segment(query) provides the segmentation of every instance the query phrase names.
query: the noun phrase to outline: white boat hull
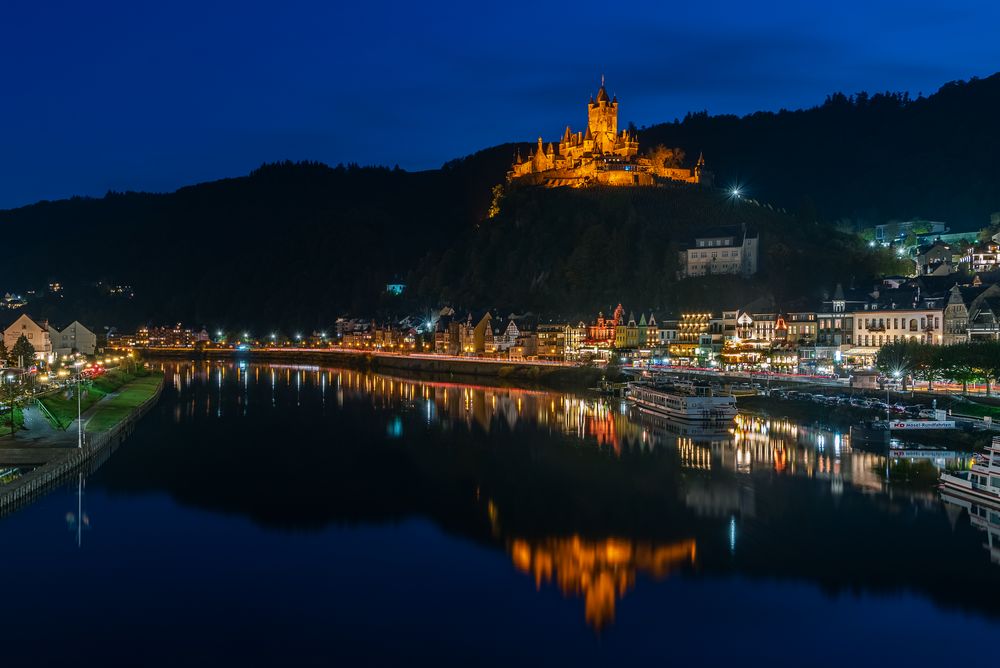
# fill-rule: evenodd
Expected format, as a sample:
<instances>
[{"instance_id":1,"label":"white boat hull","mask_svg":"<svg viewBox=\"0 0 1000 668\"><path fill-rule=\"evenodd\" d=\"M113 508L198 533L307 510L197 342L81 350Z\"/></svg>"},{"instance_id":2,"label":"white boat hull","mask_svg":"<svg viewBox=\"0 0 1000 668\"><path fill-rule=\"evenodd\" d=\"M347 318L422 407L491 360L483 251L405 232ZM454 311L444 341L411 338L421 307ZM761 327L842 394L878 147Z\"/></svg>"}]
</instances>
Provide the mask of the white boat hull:
<instances>
[{"instance_id":1,"label":"white boat hull","mask_svg":"<svg viewBox=\"0 0 1000 668\"><path fill-rule=\"evenodd\" d=\"M734 420L737 413L735 399L730 396L699 397L678 395L660 395L648 392L633 392L629 397L629 401L638 408L676 421L705 424L712 423L725 423Z\"/></svg>"},{"instance_id":2,"label":"white boat hull","mask_svg":"<svg viewBox=\"0 0 1000 668\"><path fill-rule=\"evenodd\" d=\"M942 473L940 477L940 488L950 493L964 498L970 500L981 502L986 502L996 505L1000 504L1000 490L983 489L982 486L974 486L970 481L965 478L946 473Z\"/></svg>"}]
</instances>

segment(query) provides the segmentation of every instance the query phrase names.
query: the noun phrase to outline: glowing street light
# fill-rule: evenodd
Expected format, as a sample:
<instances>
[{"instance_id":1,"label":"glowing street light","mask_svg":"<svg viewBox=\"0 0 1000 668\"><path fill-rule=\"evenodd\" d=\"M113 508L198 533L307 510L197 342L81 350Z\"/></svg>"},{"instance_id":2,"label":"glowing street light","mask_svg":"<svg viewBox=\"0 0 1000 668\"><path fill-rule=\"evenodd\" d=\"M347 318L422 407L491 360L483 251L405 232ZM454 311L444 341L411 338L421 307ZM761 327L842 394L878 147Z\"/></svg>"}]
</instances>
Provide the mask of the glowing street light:
<instances>
[{"instance_id":1,"label":"glowing street light","mask_svg":"<svg viewBox=\"0 0 1000 668\"><path fill-rule=\"evenodd\" d=\"M77 371L77 387L78 409L78 448L82 449L83 442L82 435L82 410L81 387L81 379L82 377L81 368L84 364L83 360L77 360L73 365Z\"/></svg>"}]
</instances>

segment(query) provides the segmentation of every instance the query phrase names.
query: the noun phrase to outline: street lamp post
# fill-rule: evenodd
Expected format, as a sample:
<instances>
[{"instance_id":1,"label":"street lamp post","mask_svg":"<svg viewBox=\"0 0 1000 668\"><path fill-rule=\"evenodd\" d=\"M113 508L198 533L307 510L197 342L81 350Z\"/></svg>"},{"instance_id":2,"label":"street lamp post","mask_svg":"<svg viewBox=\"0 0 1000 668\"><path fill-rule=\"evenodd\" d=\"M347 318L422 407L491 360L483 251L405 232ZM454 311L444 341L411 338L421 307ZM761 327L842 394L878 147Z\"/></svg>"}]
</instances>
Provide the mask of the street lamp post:
<instances>
[{"instance_id":1,"label":"street lamp post","mask_svg":"<svg viewBox=\"0 0 1000 668\"><path fill-rule=\"evenodd\" d=\"M4 392L5 396L9 403L9 415L11 427L11 437L13 438L15 433L14 418L14 402L15 391L12 386L9 390ZM7 374L5 377L7 383L12 385L15 377L14 374Z\"/></svg>"},{"instance_id":2,"label":"street lamp post","mask_svg":"<svg viewBox=\"0 0 1000 668\"><path fill-rule=\"evenodd\" d=\"M82 409L81 386L81 381L82 377L81 368L84 364L79 360L73 363L77 371L77 388L78 410L78 448L82 449L83 445L82 428Z\"/></svg>"}]
</instances>

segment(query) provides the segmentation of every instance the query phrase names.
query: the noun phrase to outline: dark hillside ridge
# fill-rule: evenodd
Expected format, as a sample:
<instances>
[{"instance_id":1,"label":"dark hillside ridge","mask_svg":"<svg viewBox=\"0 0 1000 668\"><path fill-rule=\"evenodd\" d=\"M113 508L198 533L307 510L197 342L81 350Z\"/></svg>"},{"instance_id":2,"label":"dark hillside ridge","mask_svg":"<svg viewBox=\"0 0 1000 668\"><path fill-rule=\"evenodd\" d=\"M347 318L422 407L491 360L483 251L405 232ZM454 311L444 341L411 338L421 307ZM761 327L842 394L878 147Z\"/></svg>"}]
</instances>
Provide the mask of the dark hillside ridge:
<instances>
[{"instance_id":1,"label":"dark hillside ridge","mask_svg":"<svg viewBox=\"0 0 1000 668\"><path fill-rule=\"evenodd\" d=\"M93 326L175 322L230 328L262 326L306 330L328 326L339 314L374 315L433 307L441 300L472 309L491 307L577 315L624 300L641 308L671 309L762 292L781 304L828 290L835 281L862 286L888 261L861 249L855 240L830 230L847 217L847 227L913 217L944 220L957 229L982 228L1000 205L1000 129L993 118L1000 105L1000 74L985 79L948 84L931 97L912 99L905 95L835 95L815 109L734 117L691 114L685 120L641 129L639 138L644 150L659 144L681 147L691 157L703 150L720 186L739 181L753 199L771 206L733 205L720 190L682 188L569 191L510 191L499 216L487 220L493 186L502 182L518 144L496 146L425 172L302 163L267 164L249 175L191 186L168 194L110 193L103 198L75 198L0 212L5 230L45 230L45 254L10 253L0 265L0 289L23 291L57 280L67 287L62 294L32 298L25 312L65 323L78 318ZM722 278L676 284L676 251L696 227L743 222L756 224L761 234L761 274L751 282ZM95 282L131 284L136 297L109 299ZM385 285L398 278L411 286L402 298L385 295Z\"/></svg>"},{"instance_id":2,"label":"dark hillside ridge","mask_svg":"<svg viewBox=\"0 0 1000 668\"><path fill-rule=\"evenodd\" d=\"M503 200L500 214L448 247L431 253L412 275L412 287L425 301L484 306L504 312L529 310L565 318L593 317L596 310L624 302L637 313L644 308L662 314L690 307L725 308L763 297L781 308L791 308L801 302L820 298L838 283L866 286L881 272L892 273L900 268L889 253L872 251L858 237L757 204L730 198L724 191L682 185L660 188L512 189ZM698 230L719 225L747 225L760 235L760 272L755 277L719 276L677 281L678 252Z\"/></svg>"},{"instance_id":3,"label":"dark hillside ridge","mask_svg":"<svg viewBox=\"0 0 1000 668\"><path fill-rule=\"evenodd\" d=\"M755 113L744 117L689 114L684 120L640 129L641 146L680 146L690 153L702 150L720 186L741 183L752 196L792 210L813 206L822 220L830 224L843 218L867 226L898 219L919 218L946 221L956 230L972 230L986 225L992 212L1000 211L1000 126L996 121L996 109L1000 108L1000 73L987 78L946 84L935 94L914 99L904 93L831 95L823 105L805 110Z\"/></svg>"}]
</instances>

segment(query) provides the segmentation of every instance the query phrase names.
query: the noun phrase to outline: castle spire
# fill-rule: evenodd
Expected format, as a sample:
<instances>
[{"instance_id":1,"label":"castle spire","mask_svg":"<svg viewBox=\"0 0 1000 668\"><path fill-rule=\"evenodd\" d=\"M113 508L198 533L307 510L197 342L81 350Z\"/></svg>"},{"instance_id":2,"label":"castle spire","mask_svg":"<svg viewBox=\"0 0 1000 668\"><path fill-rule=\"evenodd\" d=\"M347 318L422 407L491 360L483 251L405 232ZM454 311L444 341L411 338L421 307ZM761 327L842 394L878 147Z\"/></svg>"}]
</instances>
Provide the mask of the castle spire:
<instances>
[{"instance_id":1,"label":"castle spire","mask_svg":"<svg viewBox=\"0 0 1000 668\"><path fill-rule=\"evenodd\" d=\"M602 85L599 90L596 98L598 103L602 102L606 102L610 101L602 81Z\"/></svg>"}]
</instances>

